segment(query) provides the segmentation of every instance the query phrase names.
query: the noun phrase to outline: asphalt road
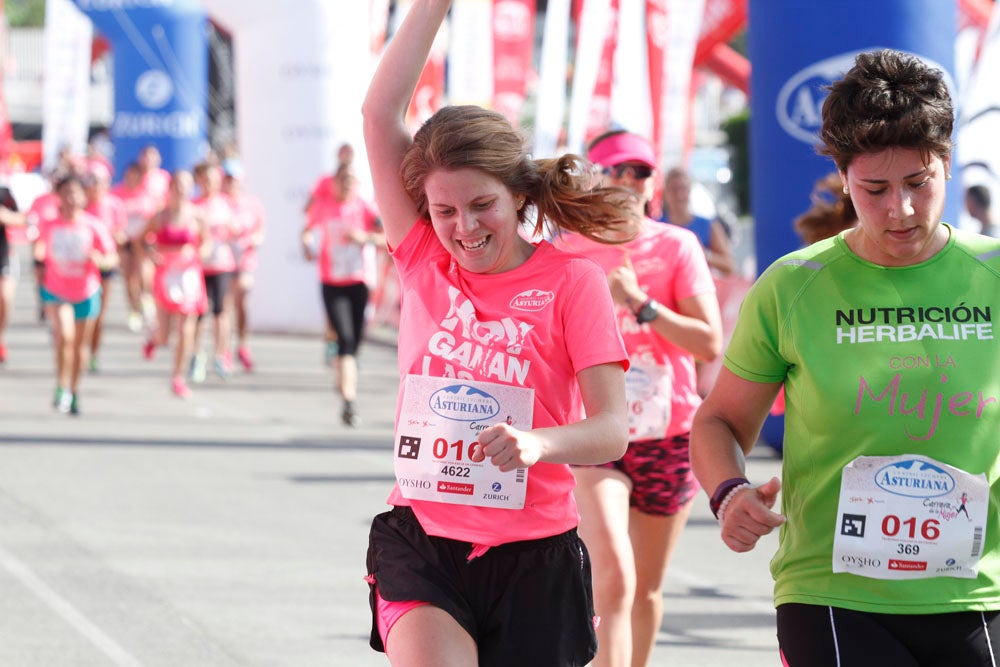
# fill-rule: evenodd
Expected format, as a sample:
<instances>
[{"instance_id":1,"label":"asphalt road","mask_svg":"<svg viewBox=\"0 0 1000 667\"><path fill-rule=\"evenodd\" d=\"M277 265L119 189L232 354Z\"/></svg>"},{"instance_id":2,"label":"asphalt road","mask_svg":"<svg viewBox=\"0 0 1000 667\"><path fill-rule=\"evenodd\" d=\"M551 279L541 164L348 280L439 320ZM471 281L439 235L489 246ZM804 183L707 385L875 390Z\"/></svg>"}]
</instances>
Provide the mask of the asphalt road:
<instances>
[{"instance_id":1,"label":"asphalt road","mask_svg":"<svg viewBox=\"0 0 1000 667\"><path fill-rule=\"evenodd\" d=\"M256 334L253 343L257 364L253 373L238 372L226 382L212 375L185 401L170 394L168 353L146 362L140 353L143 336L127 331L119 285L113 294L99 373L84 376L80 393L83 414L75 418L52 411L54 381L49 332L38 322L32 280L22 280L7 337L11 357L0 369L0 667L291 667L387 665L386 659L367 648L369 620L364 565L370 516L382 510L393 477L390 458L397 375L392 332L376 330L361 353L360 428L342 427L319 337ZM772 536L747 555L726 551L702 494L668 574L664 618L653 665L687 667L739 664L748 667L778 665L768 563L776 543ZM763 480L779 471L780 460L764 446L750 458L750 478Z\"/></svg>"}]
</instances>

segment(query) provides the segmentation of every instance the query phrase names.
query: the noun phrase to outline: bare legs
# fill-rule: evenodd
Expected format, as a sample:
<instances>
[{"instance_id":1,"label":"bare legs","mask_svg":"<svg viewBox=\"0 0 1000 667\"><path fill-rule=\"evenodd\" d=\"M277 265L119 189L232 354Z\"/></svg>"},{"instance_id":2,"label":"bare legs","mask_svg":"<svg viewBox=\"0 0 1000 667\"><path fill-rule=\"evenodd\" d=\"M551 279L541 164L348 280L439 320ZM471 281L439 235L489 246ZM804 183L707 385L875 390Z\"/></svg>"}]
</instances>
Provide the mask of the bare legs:
<instances>
[{"instance_id":1,"label":"bare legs","mask_svg":"<svg viewBox=\"0 0 1000 667\"><path fill-rule=\"evenodd\" d=\"M693 502L688 502L679 513L671 516L657 516L643 513L629 507L631 481L619 471L602 468L574 467L577 484L575 493L581 517L579 531L591 556L596 614L602 618L597 630L600 649L592 665L596 667L645 667L648 663L663 616L663 584L667 566L688 518Z\"/></svg>"},{"instance_id":2,"label":"bare legs","mask_svg":"<svg viewBox=\"0 0 1000 667\"><path fill-rule=\"evenodd\" d=\"M474 641L455 619L442 609L431 606L421 606L407 612L395 623L386 639L386 653L393 667L465 667L478 664L478 652Z\"/></svg>"}]
</instances>

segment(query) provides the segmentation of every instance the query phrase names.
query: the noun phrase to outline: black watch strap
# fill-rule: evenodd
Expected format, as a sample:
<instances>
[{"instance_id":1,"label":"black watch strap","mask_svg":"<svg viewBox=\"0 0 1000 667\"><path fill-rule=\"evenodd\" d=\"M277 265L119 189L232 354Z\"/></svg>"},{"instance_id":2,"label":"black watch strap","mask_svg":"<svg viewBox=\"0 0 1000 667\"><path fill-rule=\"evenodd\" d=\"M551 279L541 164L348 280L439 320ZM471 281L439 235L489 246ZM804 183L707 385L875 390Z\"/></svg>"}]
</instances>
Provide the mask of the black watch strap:
<instances>
[{"instance_id":1,"label":"black watch strap","mask_svg":"<svg viewBox=\"0 0 1000 667\"><path fill-rule=\"evenodd\" d=\"M657 317L659 305L654 299L647 299L635 314L637 323L642 324L652 322Z\"/></svg>"}]
</instances>

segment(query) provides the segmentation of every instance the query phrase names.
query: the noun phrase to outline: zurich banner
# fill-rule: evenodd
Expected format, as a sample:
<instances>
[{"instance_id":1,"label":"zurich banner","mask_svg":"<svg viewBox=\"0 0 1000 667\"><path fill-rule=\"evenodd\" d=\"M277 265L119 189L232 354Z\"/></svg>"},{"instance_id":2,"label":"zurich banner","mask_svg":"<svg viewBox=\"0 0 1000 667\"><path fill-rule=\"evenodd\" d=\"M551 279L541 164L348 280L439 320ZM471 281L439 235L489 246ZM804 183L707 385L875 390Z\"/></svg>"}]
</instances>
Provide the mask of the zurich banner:
<instances>
[{"instance_id":1,"label":"zurich banner","mask_svg":"<svg viewBox=\"0 0 1000 667\"><path fill-rule=\"evenodd\" d=\"M826 94L825 87L852 67L856 53L881 48L890 48L910 52L953 77L957 8L954 0L841 0L835 3L803 2L796 0L751 0L749 4L749 51L752 64L751 85L751 199L754 218L758 272L765 270L772 261L802 245L793 228L793 220L810 207L810 194L816 180L836 170L831 160L816 153L821 107ZM949 192L943 219L957 225L961 197L959 192ZM951 84L952 99L957 105L957 93ZM961 182L959 173L949 185Z\"/></svg>"},{"instance_id":2,"label":"zurich banner","mask_svg":"<svg viewBox=\"0 0 1000 667\"><path fill-rule=\"evenodd\" d=\"M115 173L120 176L146 145L155 145L160 151L165 169L189 168L206 153L208 132L207 109L208 54L205 10L197 0L73 0L79 8L93 23L96 29L111 43L114 56L114 120L111 128Z\"/></svg>"}]
</instances>

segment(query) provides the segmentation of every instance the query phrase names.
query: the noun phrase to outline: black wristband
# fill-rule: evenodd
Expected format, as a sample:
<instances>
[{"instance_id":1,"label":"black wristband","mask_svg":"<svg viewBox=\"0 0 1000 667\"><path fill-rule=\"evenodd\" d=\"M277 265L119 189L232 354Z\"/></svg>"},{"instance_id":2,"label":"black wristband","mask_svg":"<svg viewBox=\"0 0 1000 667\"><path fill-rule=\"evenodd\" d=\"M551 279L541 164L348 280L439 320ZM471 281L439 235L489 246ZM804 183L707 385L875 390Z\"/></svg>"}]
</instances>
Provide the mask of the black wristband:
<instances>
[{"instance_id":1,"label":"black wristband","mask_svg":"<svg viewBox=\"0 0 1000 667\"><path fill-rule=\"evenodd\" d=\"M744 477L735 477L720 483L710 498L710 508L714 516L718 519L718 512L721 504L732 489L743 484L749 484L749 480Z\"/></svg>"}]
</instances>

